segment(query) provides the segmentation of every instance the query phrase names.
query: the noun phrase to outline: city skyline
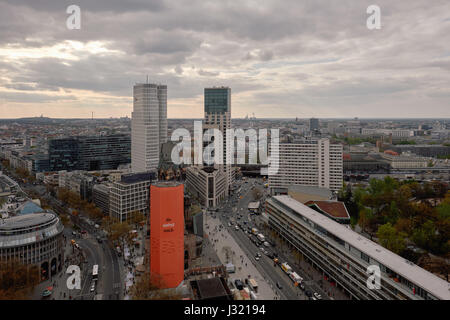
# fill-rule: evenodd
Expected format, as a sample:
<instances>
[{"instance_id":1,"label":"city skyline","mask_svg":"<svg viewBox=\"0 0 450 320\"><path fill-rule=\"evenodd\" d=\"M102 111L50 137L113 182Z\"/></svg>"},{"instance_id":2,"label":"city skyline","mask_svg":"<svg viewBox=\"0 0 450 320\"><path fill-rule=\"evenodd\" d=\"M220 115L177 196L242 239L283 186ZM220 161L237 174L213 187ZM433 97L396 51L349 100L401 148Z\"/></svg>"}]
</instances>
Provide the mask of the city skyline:
<instances>
[{"instance_id":1,"label":"city skyline","mask_svg":"<svg viewBox=\"0 0 450 320\"><path fill-rule=\"evenodd\" d=\"M2 27L0 34L0 68L3 74L0 84L0 118L15 118L40 116L78 118L102 118L131 116L133 100L130 88L136 82L143 82L147 74L152 82L168 84L168 118L202 118L203 88L222 85L232 87L234 106L232 118L241 118L254 113L257 118L353 118L397 118L406 115L415 118L450 117L448 85L449 81L450 45L444 39L450 28L449 5L448 1L435 1L431 4L418 0L405 5L383 1L376 2L381 9L381 30L369 30L366 26L368 1L337 4L327 0L320 3L270 2L256 5L250 2L236 4L224 3L209 4L195 1L186 6L171 2L151 3L136 1L115 3L78 1L82 17L80 30L66 29L66 6L47 2L5 1L0 4Z\"/></svg>"}]
</instances>

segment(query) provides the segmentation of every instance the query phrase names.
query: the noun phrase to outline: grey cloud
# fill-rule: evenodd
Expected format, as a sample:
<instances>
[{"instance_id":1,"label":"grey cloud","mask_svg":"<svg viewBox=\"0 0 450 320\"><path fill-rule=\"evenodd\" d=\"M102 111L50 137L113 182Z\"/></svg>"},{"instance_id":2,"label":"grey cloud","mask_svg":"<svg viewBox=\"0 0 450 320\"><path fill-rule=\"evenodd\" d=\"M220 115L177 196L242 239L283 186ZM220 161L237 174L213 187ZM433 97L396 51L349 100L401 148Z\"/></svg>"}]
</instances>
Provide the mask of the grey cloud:
<instances>
[{"instance_id":1,"label":"grey cloud","mask_svg":"<svg viewBox=\"0 0 450 320\"><path fill-rule=\"evenodd\" d=\"M0 86L25 92L39 90L68 92L79 89L110 94L113 98L130 96L133 82L144 80L147 73L152 81L169 84L169 98L190 98L202 95L202 87L214 85L230 85L234 94L242 94L255 105L266 105L268 110L280 103L286 109L299 103L331 109L334 105L354 107L366 103L367 96L384 101L417 92L430 98L439 96L441 101L446 99L445 89L450 81L449 61L444 54L450 52L450 43L445 40L450 32L448 20L449 0L412 0L405 4L388 0L376 1L382 10L382 30L371 32L366 27L366 8L374 1L330 0L304 1L293 0L253 2L245 1L168 0L164 1L133 0L76 0L82 11L82 30L68 30L65 26L67 15L65 9L73 1L27 0L7 0L0 2L0 49L22 50L62 44L64 40L100 41L108 48L122 53L92 53L74 50L69 52L79 59L74 61L51 57L10 59L2 56L0 63ZM24 101L42 101L42 96L24 96ZM6 102L18 96L1 96Z\"/></svg>"},{"instance_id":2,"label":"grey cloud","mask_svg":"<svg viewBox=\"0 0 450 320\"><path fill-rule=\"evenodd\" d=\"M0 100L4 99L10 102L21 102L42 103L56 101L60 101L77 100L77 97L73 96L50 95L35 93L11 92L0 92Z\"/></svg>"},{"instance_id":3,"label":"grey cloud","mask_svg":"<svg viewBox=\"0 0 450 320\"><path fill-rule=\"evenodd\" d=\"M217 72L211 72L200 69L197 73L202 76L217 76L221 73Z\"/></svg>"}]
</instances>

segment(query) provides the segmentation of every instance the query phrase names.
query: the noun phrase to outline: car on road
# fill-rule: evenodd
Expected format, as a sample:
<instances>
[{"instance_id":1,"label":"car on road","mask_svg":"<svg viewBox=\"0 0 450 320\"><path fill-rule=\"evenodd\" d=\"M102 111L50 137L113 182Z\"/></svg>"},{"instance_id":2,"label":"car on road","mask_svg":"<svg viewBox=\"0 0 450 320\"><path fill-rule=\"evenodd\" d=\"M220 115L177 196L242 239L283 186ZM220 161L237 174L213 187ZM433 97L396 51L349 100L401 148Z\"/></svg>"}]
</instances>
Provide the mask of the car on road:
<instances>
[{"instance_id":1,"label":"car on road","mask_svg":"<svg viewBox=\"0 0 450 320\"><path fill-rule=\"evenodd\" d=\"M322 298L322 297L319 293L315 292L314 291L313 295L317 300L321 300Z\"/></svg>"},{"instance_id":2,"label":"car on road","mask_svg":"<svg viewBox=\"0 0 450 320\"><path fill-rule=\"evenodd\" d=\"M276 286L281 290L283 289L282 285L278 282L276 282Z\"/></svg>"},{"instance_id":3,"label":"car on road","mask_svg":"<svg viewBox=\"0 0 450 320\"><path fill-rule=\"evenodd\" d=\"M235 285L238 290L242 290L243 288L243 284L241 280L240 279L236 279L234 283L235 283Z\"/></svg>"},{"instance_id":4,"label":"car on road","mask_svg":"<svg viewBox=\"0 0 450 320\"><path fill-rule=\"evenodd\" d=\"M255 260L258 261L259 261L260 257L259 256L255 256Z\"/></svg>"},{"instance_id":5,"label":"car on road","mask_svg":"<svg viewBox=\"0 0 450 320\"><path fill-rule=\"evenodd\" d=\"M239 226L237 224L235 227L236 232L237 231L239 231Z\"/></svg>"},{"instance_id":6,"label":"car on road","mask_svg":"<svg viewBox=\"0 0 450 320\"><path fill-rule=\"evenodd\" d=\"M92 283L90 290L90 292L94 292L95 290L95 283L96 282Z\"/></svg>"},{"instance_id":7,"label":"car on road","mask_svg":"<svg viewBox=\"0 0 450 320\"><path fill-rule=\"evenodd\" d=\"M256 256L261 257L261 254L258 252L256 255Z\"/></svg>"},{"instance_id":8,"label":"car on road","mask_svg":"<svg viewBox=\"0 0 450 320\"><path fill-rule=\"evenodd\" d=\"M300 286L300 289L304 291L305 289L305 287L303 283L300 283L299 288Z\"/></svg>"}]
</instances>

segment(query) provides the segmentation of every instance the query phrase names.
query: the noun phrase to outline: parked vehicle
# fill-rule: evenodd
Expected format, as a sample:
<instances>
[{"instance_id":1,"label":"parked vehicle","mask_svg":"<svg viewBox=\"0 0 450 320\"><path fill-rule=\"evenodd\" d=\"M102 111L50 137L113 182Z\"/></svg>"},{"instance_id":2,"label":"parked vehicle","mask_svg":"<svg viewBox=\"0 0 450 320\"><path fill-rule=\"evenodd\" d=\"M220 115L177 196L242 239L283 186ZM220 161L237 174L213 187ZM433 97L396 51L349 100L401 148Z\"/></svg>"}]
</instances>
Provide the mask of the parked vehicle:
<instances>
[{"instance_id":1,"label":"parked vehicle","mask_svg":"<svg viewBox=\"0 0 450 320\"><path fill-rule=\"evenodd\" d=\"M235 285L238 290L243 290L243 284L241 280L240 279L236 279L235 281Z\"/></svg>"},{"instance_id":2,"label":"parked vehicle","mask_svg":"<svg viewBox=\"0 0 450 320\"><path fill-rule=\"evenodd\" d=\"M322 298L322 297L319 293L315 292L314 291L313 295L317 300L321 300Z\"/></svg>"},{"instance_id":3,"label":"parked vehicle","mask_svg":"<svg viewBox=\"0 0 450 320\"><path fill-rule=\"evenodd\" d=\"M304 280L303 279L303 278L299 276L296 272L293 272L289 274L289 276L293 282L298 284L299 283Z\"/></svg>"},{"instance_id":4,"label":"parked vehicle","mask_svg":"<svg viewBox=\"0 0 450 320\"><path fill-rule=\"evenodd\" d=\"M285 262L286 263L282 263L281 267L285 273L289 275L292 271L292 268Z\"/></svg>"}]
</instances>

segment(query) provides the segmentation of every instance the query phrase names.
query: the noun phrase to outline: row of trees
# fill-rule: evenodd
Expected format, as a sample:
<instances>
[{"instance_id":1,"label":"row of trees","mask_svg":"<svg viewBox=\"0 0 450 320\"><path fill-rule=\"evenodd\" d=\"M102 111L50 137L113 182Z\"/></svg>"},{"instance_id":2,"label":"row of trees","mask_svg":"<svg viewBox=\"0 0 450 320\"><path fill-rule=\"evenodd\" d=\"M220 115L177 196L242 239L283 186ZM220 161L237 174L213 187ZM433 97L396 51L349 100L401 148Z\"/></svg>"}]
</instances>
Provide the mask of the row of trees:
<instances>
[{"instance_id":1,"label":"row of trees","mask_svg":"<svg viewBox=\"0 0 450 320\"><path fill-rule=\"evenodd\" d=\"M58 188L58 194L57 192L58 199L62 201L65 204L74 209L85 212L92 219L96 221L102 219L104 215L101 209L95 206L95 204L87 201L86 199L81 199L80 195L66 188Z\"/></svg>"},{"instance_id":2,"label":"row of trees","mask_svg":"<svg viewBox=\"0 0 450 320\"><path fill-rule=\"evenodd\" d=\"M422 184L412 181L400 182L387 176L384 180L371 179L367 188L358 187L353 191L349 188L345 188L339 193L340 200L345 202L350 213L352 226L358 225L372 237L376 236L381 244L387 248L399 254L405 254L406 246L410 243L432 253L443 256L449 253L450 245L450 193L446 184L439 182L434 182Z\"/></svg>"},{"instance_id":3,"label":"row of trees","mask_svg":"<svg viewBox=\"0 0 450 320\"><path fill-rule=\"evenodd\" d=\"M160 275L152 274L149 272L147 272L140 276L132 287L130 292L133 300L180 300L182 297L180 293L174 288L160 290L164 287L164 282Z\"/></svg>"},{"instance_id":4,"label":"row of trees","mask_svg":"<svg viewBox=\"0 0 450 320\"><path fill-rule=\"evenodd\" d=\"M134 211L130 213L127 221L121 222L117 219L107 216L103 217L101 223L103 228L108 234L109 240L114 243L119 243L121 244L126 243L131 246L133 236L131 232L133 228L137 228L139 224L145 221L145 216L139 211Z\"/></svg>"}]
</instances>

